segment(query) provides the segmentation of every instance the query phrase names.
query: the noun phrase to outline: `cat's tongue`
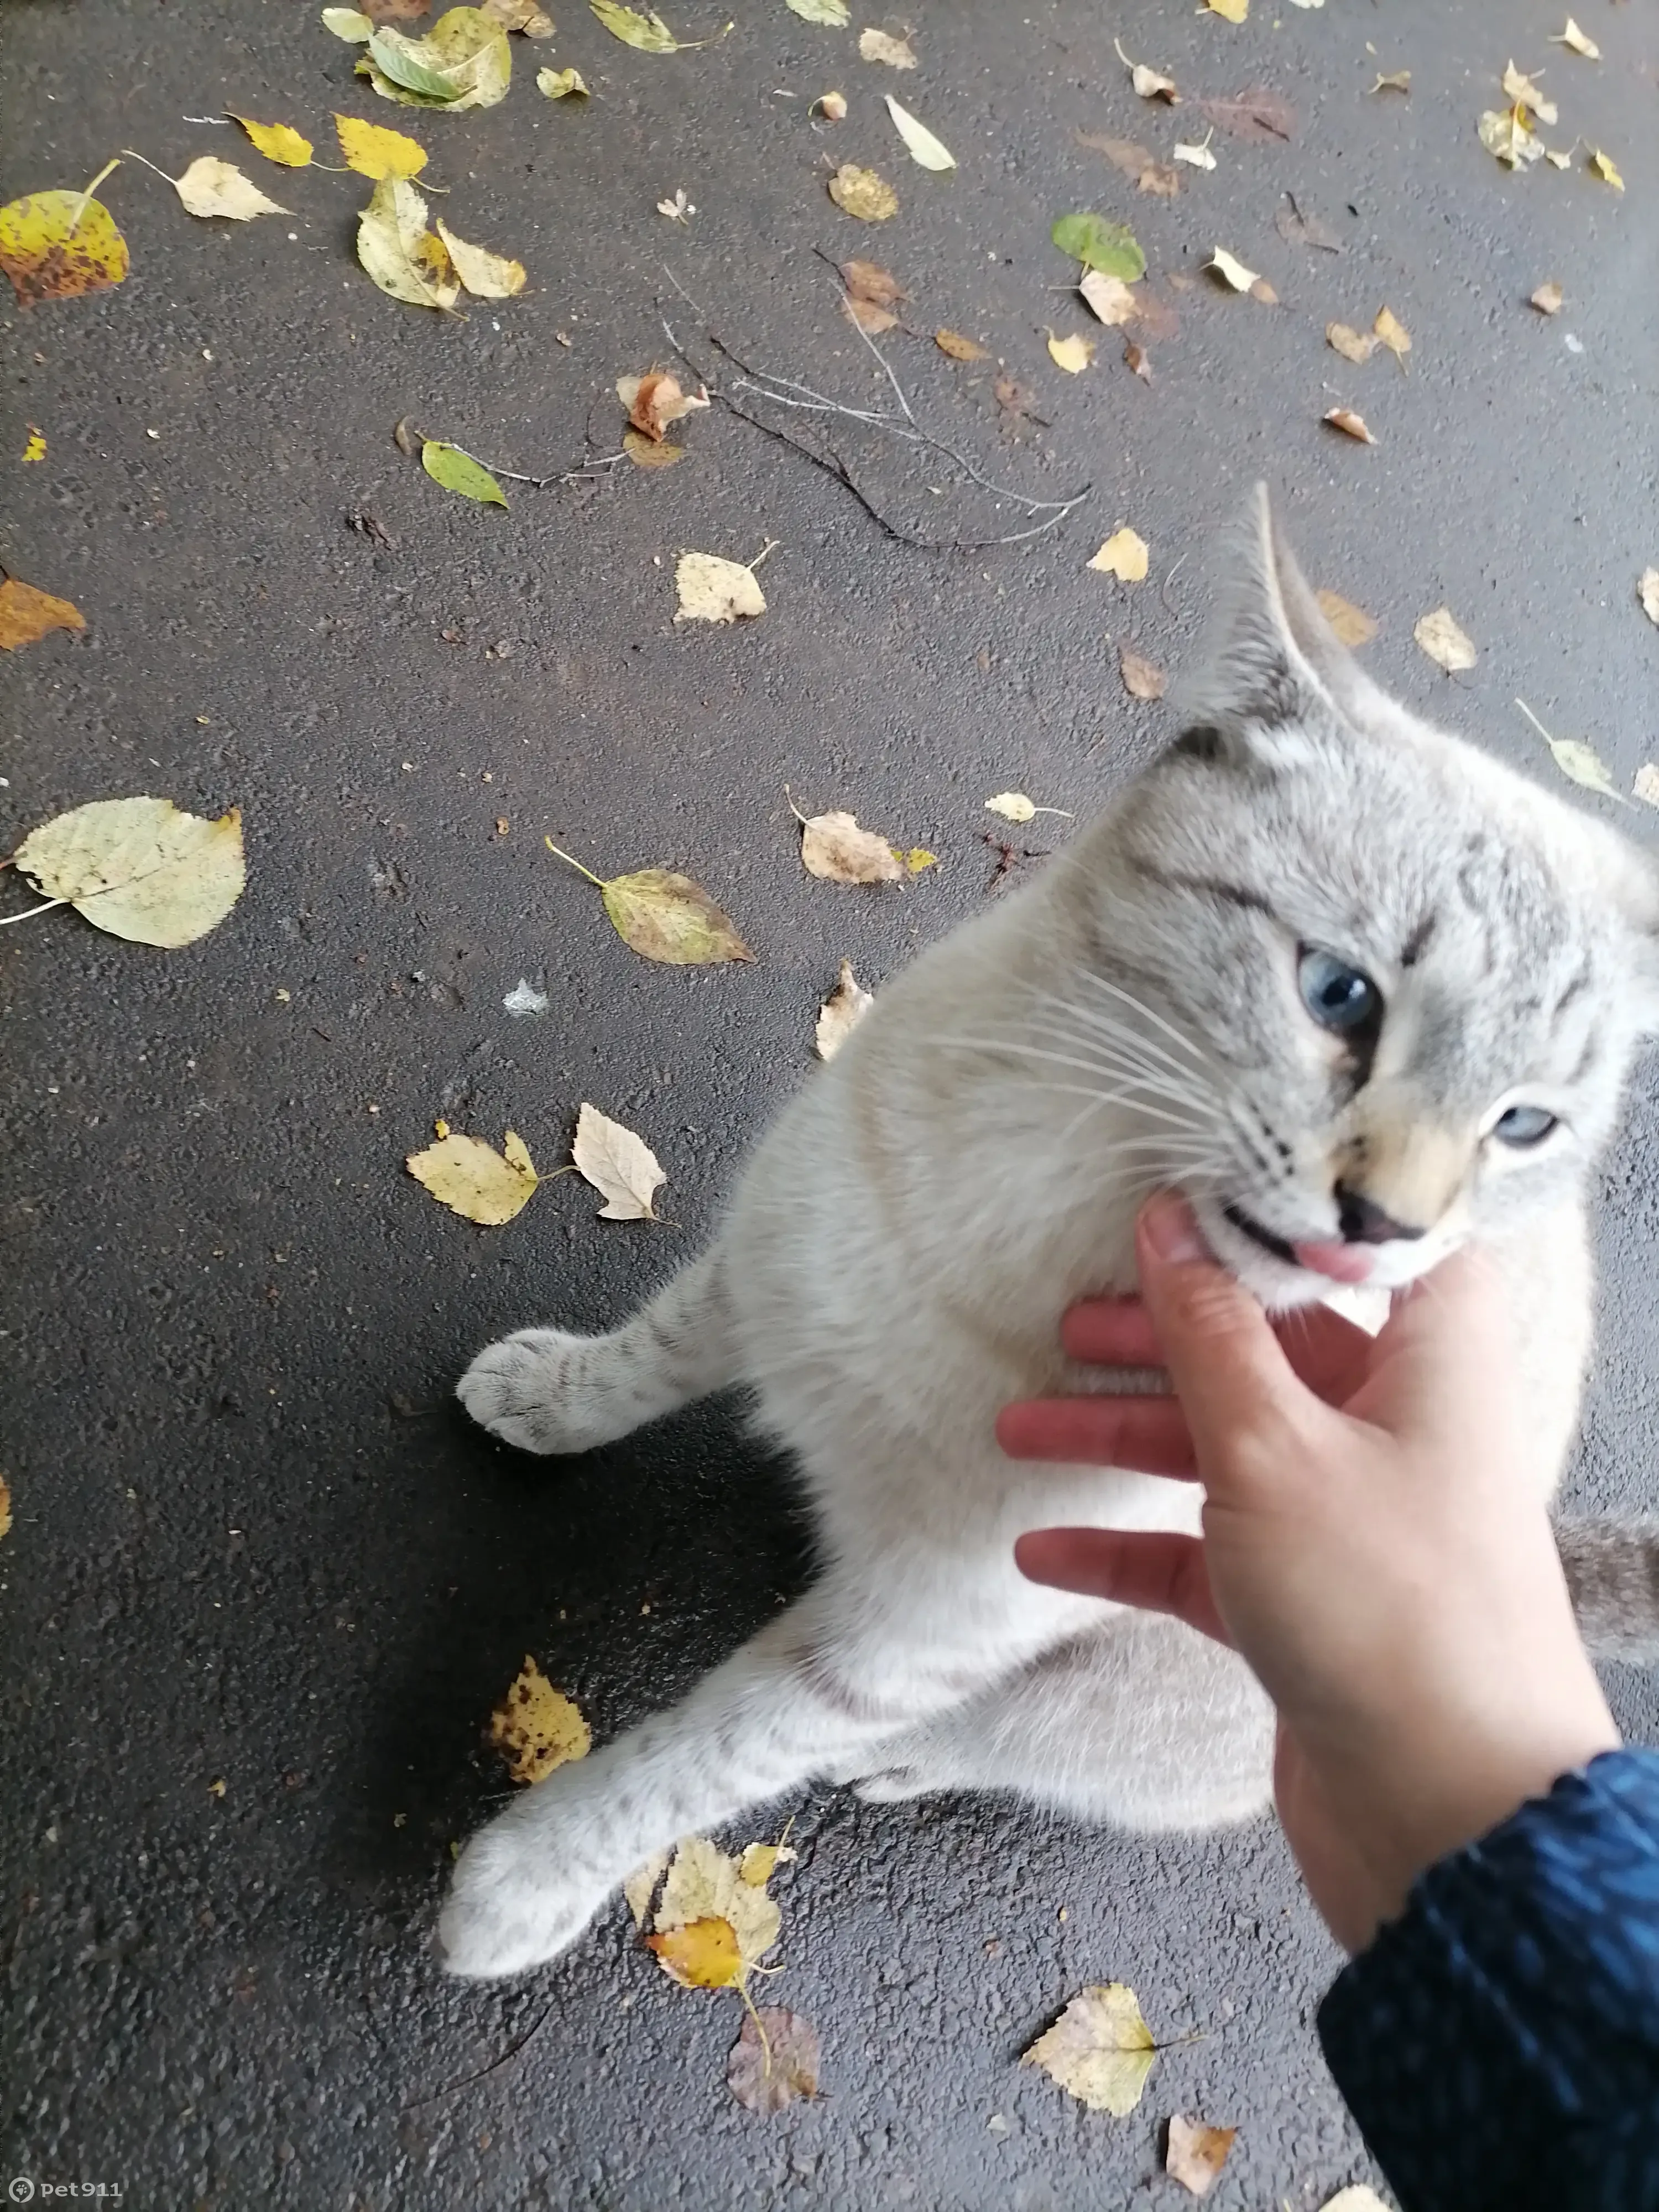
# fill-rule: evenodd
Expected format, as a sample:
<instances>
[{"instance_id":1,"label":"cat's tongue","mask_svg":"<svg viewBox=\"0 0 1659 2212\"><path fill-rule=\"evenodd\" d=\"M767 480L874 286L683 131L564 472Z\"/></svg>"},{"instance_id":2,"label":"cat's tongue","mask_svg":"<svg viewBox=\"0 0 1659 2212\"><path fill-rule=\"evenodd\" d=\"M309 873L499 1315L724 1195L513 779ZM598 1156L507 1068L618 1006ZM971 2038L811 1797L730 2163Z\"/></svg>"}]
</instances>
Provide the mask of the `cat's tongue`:
<instances>
[{"instance_id":1,"label":"cat's tongue","mask_svg":"<svg viewBox=\"0 0 1659 2212\"><path fill-rule=\"evenodd\" d=\"M1368 1280L1376 1255L1370 1249L1340 1241L1324 1242L1298 1242L1292 1246L1297 1261L1302 1267L1341 1283L1359 1283Z\"/></svg>"}]
</instances>

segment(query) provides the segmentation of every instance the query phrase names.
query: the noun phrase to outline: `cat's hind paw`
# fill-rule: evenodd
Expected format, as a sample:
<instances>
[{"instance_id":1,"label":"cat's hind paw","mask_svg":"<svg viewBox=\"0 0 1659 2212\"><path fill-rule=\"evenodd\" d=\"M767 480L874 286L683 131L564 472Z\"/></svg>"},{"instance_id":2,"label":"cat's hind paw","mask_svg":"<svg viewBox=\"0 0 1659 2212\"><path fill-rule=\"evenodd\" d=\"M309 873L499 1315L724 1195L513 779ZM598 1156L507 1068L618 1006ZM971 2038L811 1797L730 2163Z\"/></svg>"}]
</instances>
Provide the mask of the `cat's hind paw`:
<instances>
[{"instance_id":1,"label":"cat's hind paw","mask_svg":"<svg viewBox=\"0 0 1659 2212\"><path fill-rule=\"evenodd\" d=\"M525 1329L490 1345L475 1358L457 1385L457 1395L471 1416L492 1434L519 1449L542 1455L577 1454L614 1438L633 1424L606 1418L584 1375L592 1340L553 1328Z\"/></svg>"}]
</instances>

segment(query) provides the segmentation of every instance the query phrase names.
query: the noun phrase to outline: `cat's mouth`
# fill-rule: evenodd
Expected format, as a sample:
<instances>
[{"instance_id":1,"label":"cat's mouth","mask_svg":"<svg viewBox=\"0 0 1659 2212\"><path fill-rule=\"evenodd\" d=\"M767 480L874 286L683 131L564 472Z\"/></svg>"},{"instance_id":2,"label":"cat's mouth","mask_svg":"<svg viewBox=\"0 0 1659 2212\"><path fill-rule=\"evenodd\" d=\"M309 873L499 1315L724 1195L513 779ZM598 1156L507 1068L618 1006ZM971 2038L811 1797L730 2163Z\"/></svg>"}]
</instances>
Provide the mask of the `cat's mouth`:
<instances>
[{"instance_id":1,"label":"cat's mouth","mask_svg":"<svg viewBox=\"0 0 1659 2212\"><path fill-rule=\"evenodd\" d=\"M1299 1267L1301 1264L1293 1244L1257 1221L1235 1203L1227 1203L1222 1209L1224 1217L1232 1226L1282 1263L1291 1267Z\"/></svg>"}]
</instances>

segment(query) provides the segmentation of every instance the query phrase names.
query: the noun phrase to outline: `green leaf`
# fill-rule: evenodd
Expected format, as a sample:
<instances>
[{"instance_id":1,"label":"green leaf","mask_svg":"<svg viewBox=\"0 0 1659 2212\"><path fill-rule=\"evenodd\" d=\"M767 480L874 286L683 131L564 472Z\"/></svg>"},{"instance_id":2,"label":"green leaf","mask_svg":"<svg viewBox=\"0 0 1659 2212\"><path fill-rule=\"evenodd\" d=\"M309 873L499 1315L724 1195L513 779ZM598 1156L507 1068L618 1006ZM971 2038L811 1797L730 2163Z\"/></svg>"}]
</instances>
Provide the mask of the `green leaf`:
<instances>
[{"instance_id":1,"label":"green leaf","mask_svg":"<svg viewBox=\"0 0 1659 2212\"><path fill-rule=\"evenodd\" d=\"M846 27L849 19L848 0L787 0L787 5L799 17L810 22L834 27Z\"/></svg>"},{"instance_id":2,"label":"green leaf","mask_svg":"<svg viewBox=\"0 0 1659 2212\"><path fill-rule=\"evenodd\" d=\"M493 106L505 97L510 82L512 63L507 38L501 26L480 9L464 5L447 9L424 38L414 38L383 25L370 40L369 55L357 64L357 73L369 77L377 94L401 105L463 110Z\"/></svg>"},{"instance_id":3,"label":"green leaf","mask_svg":"<svg viewBox=\"0 0 1659 2212\"><path fill-rule=\"evenodd\" d=\"M605 882L601 890L606 911L617 932L630 946L647 958L670 964L711 964L753 957L729 918L699 885L675 872L650 867Z\"/></svg>"},{"instance_id":4,"label":"green leaf","mask_svg":"<svg viewBox=\"0 0 1659 2212\"><path fill-rule=\"evenodd\" d=\"M679 51L679 43L661 17L653 12L644 14L616 0L589 0L592 10L602 25L620 40L641 51L665 53Z\"/></svg>"},{"instance_id":5,"label":"green leaf","mask_svg":"<svg viewBox=\"0 0 1659 2212\"><path fill-rule=\"evenodd\" d=\"M423 58L420 50L426 42L413 40L384 26L374 32L368 41L368 55L384 75L403 88L447 104L457 98L461 88L437 67Z\"/></svg>"},{"instance_id":6,"label":"green leaf","mask_svg":"<svg viewBox=\"0 0 1659 2212\"><path fill-rule=\"evenodd\" d=\"M1138 280L1146 272L1146 254L1128 228L1092 212L1083 211L1066 215L1056 220L1050 232L1053 244L1064 253L1104 274L1130 283Z\"/></svg>"},{"instance_id":7,"label":"green leaf","mask_svg":"<svg viewBox=\"0 0 1659 2212\"><path fill-rule=\"evenodd\" d=\"M489 471L456 447L447 442L427 440L422 443L422 461L424 470L437 483L478 503L496 504L507 508L507 502L498 482Z\"/></svg>"}]
</instances>

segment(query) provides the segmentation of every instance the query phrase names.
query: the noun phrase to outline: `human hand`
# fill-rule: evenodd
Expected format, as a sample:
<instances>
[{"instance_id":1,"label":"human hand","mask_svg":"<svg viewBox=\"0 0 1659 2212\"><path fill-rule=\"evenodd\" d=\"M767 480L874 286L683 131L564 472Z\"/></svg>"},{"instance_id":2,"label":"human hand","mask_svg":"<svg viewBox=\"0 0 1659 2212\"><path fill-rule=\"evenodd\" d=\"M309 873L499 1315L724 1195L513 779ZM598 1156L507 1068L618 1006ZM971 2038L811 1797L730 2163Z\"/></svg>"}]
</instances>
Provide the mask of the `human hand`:
<instances>
[{"instance_id":1,"label":"human hand","mask_svg":"<svg viewBox=\"0 0 1659 2212\"><path fill-rule=\"evenodd\" d=\"M1073 1358L1169 1368L1176 1396L1037 1401L1005 1407L996 1433L1013 1456L1127 1467L1204 1483L1203 1538L1140 1531L1042 1529L1018 1540L1017 1562L1032 1579L1172 1614L1237 1648L1267 1687L1280 1717L1274 1788L1281 1821L1316 1905L1341 1943L1357 1949L1402 1907L1415 1875L1620 1739L1575 1626L1545 1506L1548 1471L1529 1468L1501 1286L1478 1254L1456 1254L1402 1297L1375 1340L1323 1308L1293 1315L1277 1336L1259 1304L1210 1256L1184 1202L1164 1196L1145 1209L1137 1235L1142 1299L1087 1301L1067 1314L1061 1340Z\"/></svg>"}]
</instances>

